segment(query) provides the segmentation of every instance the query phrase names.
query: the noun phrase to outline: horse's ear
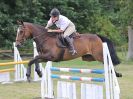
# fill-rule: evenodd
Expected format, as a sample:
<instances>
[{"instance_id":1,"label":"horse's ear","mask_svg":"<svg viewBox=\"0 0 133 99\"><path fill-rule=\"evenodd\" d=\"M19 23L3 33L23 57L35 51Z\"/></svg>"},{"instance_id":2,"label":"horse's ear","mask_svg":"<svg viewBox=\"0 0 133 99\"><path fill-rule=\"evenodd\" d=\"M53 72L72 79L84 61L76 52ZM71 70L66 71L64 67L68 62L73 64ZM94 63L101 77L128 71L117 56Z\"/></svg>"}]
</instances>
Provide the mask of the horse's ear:
<instances>
[{"instance_id":1,"label":"horse's ear","mask_svg":"<svg viewBox=\"0 0 133 99\"><path fill-rule=\"evenodd\" d=\"M24 25L24 24L22 20L17 20L17 24L20 25Z\"/></svg>"}]
</instances>

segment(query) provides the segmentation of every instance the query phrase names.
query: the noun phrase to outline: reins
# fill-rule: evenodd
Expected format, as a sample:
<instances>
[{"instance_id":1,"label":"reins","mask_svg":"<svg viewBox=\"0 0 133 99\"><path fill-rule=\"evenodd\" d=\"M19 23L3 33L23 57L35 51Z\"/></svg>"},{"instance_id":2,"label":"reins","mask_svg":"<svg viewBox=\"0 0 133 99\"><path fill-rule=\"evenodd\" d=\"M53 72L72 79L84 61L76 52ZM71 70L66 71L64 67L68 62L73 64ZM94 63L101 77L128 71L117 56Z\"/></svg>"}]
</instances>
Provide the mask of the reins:
<instances>
[{"instance_id":1,"label":"reins","mask_svg":"<svg viewBox=\"0 0 133 99\"><path fill-rule=\"evenodd\" d=\"M47 38L43 39L43 40L39 42L35 42L37 43L37 48L39 52L42 52L42 44L45 44L43 43L49 39L50 38ZM45 33L41 33L43 34L40 34L32 38L32 40L36 41L34 40L39 39L39 37L41 37L45 35Z\"/></svg>"},{"instance_id":2,"label":"reins","mask_svg":"<svg viewBox=\"0 0 133 99\"><path fill-rule=\"evenodd\" d=\"M40 34L32 38L34 40L39 37L44 35L46 33L41 33L43 34Z\"/></svg>"}]
</instances>

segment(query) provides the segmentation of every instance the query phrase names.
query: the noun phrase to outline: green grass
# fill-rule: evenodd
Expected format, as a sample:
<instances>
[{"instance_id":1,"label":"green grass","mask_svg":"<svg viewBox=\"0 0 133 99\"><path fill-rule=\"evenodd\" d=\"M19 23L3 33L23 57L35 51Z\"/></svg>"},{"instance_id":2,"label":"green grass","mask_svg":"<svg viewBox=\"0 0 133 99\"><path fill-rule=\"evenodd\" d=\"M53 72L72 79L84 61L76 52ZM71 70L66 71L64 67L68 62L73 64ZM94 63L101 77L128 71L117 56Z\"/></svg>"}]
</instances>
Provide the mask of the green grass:
<instances>
[{"instance_id":1,"label":"green grass","mask_svg":"<svg viewBox=\"0 0 133 99\"><path fill-rule=\"evenodd\" d=\"M24 82L17 82L16 84L16 82L12 84L6 84L4 85L0 84L0 99L39 99L36 97L40 97L41 96L40 93L40 82L30 82L32 83ZM120 84L121 94L121 98L119 99L133 99L133 94L132 96L133 90L133 84L132 86L133 78L133 63L132 61L128 62L124 61L115 69L118 71L122 73L123 75L123 77L122 78L118 78L119 84ZM66 67L83 68L103 68L103 65L101 63L97 62L84 62L80 60L82 59L75 59L77 60L67 61L68 62L53 63L54 66L59 67ZM86 75L77 74L77 76L90 76L90 74L88 75L84 74ZM2 61L4 60L0 61L1 62L5 62L10 60L6 60L4 61ZM71 73L71 75L76 75L76 73ZM68 75L67 74L62 72L62 74ZM11 73L11 74L13 78L13 73ZM77 80L76 83L79 83ZM0 67L1 69L4 67ZM54 80L55 82L58 80ZM79 90L79 89L80 88L76 89ZM91 76L93 76L92 74Z\"/></svg>"}]
</instances>

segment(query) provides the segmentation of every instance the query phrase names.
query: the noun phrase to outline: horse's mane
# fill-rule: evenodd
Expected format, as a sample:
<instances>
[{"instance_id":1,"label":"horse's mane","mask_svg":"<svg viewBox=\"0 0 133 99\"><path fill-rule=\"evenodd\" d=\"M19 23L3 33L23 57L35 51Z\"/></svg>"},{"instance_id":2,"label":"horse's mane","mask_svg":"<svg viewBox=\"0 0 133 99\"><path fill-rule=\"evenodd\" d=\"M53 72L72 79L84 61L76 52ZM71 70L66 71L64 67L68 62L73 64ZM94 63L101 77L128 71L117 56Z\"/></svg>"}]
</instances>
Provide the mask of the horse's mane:
<instances>
[{"instance_id":1,"label":"horse's mane","mask_svg":"<svg viewBox=\"0 0 133 99\"><path fill-rule=\"evenodd\" d=\"M28 24L34 27L35 29L36 27L39 31L40 32L45 33L45 36L54 37L58 36L60 33L50 32L46 32L49 30L45 29L45 27L44 26L37 24L26 22L24 23L27 24Z\"/></svg>"},{"instance_id":2,"label":"horse's mane","mask_svg":"<svg viewBox=\"0 0 133 99\"><path fill-rule=\"evenodd\" d=\"M46 33L47 32L47 28L46 30L45 27L41 25L28 22L24 22L25 25L29 25L36 29L37 29L42 32Z\"/></svg>"}]
</instances>

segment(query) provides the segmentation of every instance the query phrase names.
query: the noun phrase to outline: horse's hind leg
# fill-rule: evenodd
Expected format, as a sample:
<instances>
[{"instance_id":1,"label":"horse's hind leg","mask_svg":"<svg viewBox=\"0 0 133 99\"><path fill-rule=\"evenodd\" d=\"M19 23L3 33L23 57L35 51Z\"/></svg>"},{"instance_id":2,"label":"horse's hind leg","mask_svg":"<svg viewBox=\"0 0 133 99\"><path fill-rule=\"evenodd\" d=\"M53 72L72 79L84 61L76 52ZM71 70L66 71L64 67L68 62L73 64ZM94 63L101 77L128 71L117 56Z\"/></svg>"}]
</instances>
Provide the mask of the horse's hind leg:
<instances>
[{"instance_id":1,"label":"horse's hind leg","mask_svg":"<svg viewBox=\"0 0 133 99\"><path fill-rule=\"evenodd\" d=\"M122 73L120 73L115 70L116 77L122 77Z\"/></svg>"},{"instance_id":2,"label":"horse's hind leg","mask_svg":"<svg viewBox=\"0 0 133 99\"><path fill-rule=\"evenodd\" d=\"M94 57L90 55L84 55L83 57L82 55L82 60L85 61L95 61ZM116 78L117 77L122 77L122 74L117 72L115 69ZM101 60L100 59L100 61L101 61Z\"/></svg>"}]
</instances>

